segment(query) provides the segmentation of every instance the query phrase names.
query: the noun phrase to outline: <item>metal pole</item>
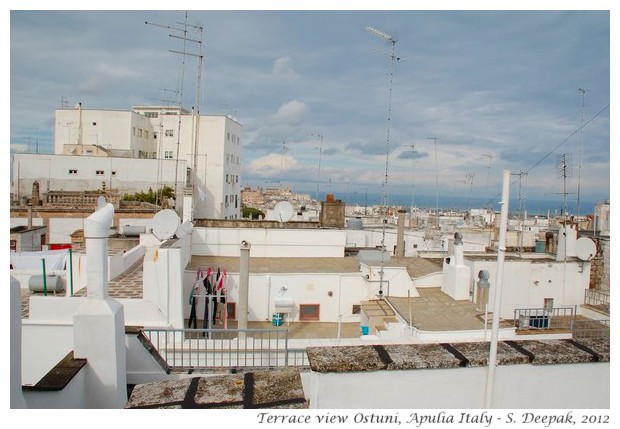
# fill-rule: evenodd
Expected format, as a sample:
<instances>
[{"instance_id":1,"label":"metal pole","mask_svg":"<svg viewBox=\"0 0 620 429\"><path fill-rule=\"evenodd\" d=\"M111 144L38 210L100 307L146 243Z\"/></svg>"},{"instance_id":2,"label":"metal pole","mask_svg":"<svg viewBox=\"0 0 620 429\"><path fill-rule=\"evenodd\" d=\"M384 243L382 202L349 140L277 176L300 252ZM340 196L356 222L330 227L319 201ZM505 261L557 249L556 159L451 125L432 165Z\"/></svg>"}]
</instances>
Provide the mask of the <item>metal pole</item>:
<instances>
[{"instance_id":1,"label":"metal pole","mask_svg":"<svg viewBox=\"0 0 620 429\"><path fill-rule=\"evenodd\" d=\"M43 288L44 296L47 296L47 291L46 272L46 267L45 260L46 259L42 258L42 262L43 280Z\"/></svg>"},{"instance_id":2,"label":"metal pole","mask_svg":"<svg viewBox=\"0 0 620 429\"><path fill-rule=\"evenodd\" d=\"M250 254L251 244L244 240L240 246L239 291L239 303L238 307L239 311L238 319L239 339L246 339L245 332L247 330L248 318L249 279L250 261Z\"/></svg>"},{"instance_id":3,"label":"metal pole","mask_svg":"<svg viewBox=\"0 0 620 429\"><path fill-rule=\"evenodd\" d=\"M73 294L73 267L72 260L73 256L72 254L72 250L70 247L69 252L69 263L70 287L70 291L71 297Z\"/></svg>"},{"instance_id":4,"label":"metal pole","mask_svg":"<svg viewBox=\"0 0 620 429\"><path fill-rule=\"evenodd\" d=\"M496 287L494 298L493 319L492 326L491 339L485 397L485 408L491 408L492 404L494 381L497 358L498 335L501 306L501 297L503 281L503 267L506 248L505 246L506 238L506 232L508 220L509 191L510 183L510 170L504 170L503 175L503 185L501 207L501 218L499 230L498 252L496 280L495 279Z\"/></svg>"}]
</instances>

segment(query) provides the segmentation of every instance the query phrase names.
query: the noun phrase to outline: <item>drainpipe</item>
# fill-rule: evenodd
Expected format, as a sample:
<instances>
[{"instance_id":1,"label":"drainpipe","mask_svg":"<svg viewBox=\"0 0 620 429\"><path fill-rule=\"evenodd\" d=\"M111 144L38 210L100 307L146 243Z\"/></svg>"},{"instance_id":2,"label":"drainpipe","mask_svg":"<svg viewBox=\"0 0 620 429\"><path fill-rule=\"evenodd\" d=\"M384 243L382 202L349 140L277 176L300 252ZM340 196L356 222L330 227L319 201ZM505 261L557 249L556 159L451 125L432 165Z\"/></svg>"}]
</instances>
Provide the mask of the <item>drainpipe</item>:
<instances>
[{"instance_id":1,"label":"drainpipe","mask_svg":"<svg viewBox=\"0 0 620 429\"><path fill-rule=\"evenodd\" d=\"M248 317L249 284L249 272L250 252L251 244L245 240L240 244L239 285L239 314L238 319L239 339L245 339L245 332L242 332L247 329Z\"/></svg>"},{"instance_id":2,"label":"drainpipe","mask_svg":"<svg viewBox=\"0 0 620 429\"><path fill-rule=\"evenodd\" d=\"M510 170L504 170L503 175L503 185L501 207L501 217L499 231L498 251L496 281L495 280L496 288L494 296L494 305L491 337L490 350L488 365L487 382L485 396L485 408L488 409L492 407L493 391L497 357L498 336L501 305L501 298L503 282L503 269L506 247L505 247L508 218L509 193L510 181Z\"/></svg>"}]
</instances>

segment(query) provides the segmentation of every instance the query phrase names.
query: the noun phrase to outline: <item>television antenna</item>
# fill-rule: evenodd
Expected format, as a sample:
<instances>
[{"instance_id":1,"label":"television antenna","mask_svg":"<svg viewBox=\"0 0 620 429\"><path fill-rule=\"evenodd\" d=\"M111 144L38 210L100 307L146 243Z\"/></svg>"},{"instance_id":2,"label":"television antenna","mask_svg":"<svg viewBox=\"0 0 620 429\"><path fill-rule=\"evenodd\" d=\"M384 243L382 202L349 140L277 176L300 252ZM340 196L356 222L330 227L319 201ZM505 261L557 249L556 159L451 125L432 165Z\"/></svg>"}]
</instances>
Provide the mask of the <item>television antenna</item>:
<instances>
[{"instance_id":1,"label":"television antenna","mask_svg":"<svg viewBox=\"0 0 620 429\"><path fill-rule=\"evenodd\" d=\"M557 166L557 170L558 174L563 180L563 215L567 216L567 201L566 196L568 195L567 188L567 179L571 174L571 168L570 155L566 154L560 154L558 157Z\"/></svg>"},{"instance_id":2,"label":"television antenna","mask_svg":"<svg viewBox=\"0 0 620 429\"><path fill-rule=\"evenodd\" d=\"M202 26L188 24L188 14L185 10L184 22L176 22L181 27L164 25L146 21L145 24L171 30L178 34L169 34L169 37L182 40L182 51L173 50L169 50L169 52L182 55L182 63L179 87L177 94L179 99L178 106L179 110L177 128L177 134L175 172L174 181L175 179L175 185L174 192L176 202L179 198L178 187L178 177L181 125L181 112L183 100L183 95L185 75L185 64L187 56L199 58L198 65L197 81L196 90L196 105L199 113L200 99L200 86L203 56L202 53ZM195 54L187 51L187 42L191 42L199 45L199 53ZM194 139L194 153L193 166L195 175L196 165L195 147L197 140L196 131L192 130L192 134ZM189 29L195 29L199 34L200 39L193 39L188 37ZM175 209L178 210L179 204L175 204ZM196 120L196 129L197 131L198 127Z\"/></svg>"},{"instance_id":3,"label":"television antenna","mask_svg":"<svg viewBox=\"0 0 620 429\"><path fill-rule=\"evenodd\" d=\"M390 63L389 86L388 108L387 123L386 150L384 189L383 201L384 209L384 217L382 223L381 259L380 282L378 295L381 299L383 295L384 257L385 249L385 243L388 203L388 189L390 142L391 111L393 79L395 63L399 59L395 53L395 48L396 40L393 36L371 27L367 27L366 30L375 35L387 41L391 46Z\"/></svg>"}]
</instances>

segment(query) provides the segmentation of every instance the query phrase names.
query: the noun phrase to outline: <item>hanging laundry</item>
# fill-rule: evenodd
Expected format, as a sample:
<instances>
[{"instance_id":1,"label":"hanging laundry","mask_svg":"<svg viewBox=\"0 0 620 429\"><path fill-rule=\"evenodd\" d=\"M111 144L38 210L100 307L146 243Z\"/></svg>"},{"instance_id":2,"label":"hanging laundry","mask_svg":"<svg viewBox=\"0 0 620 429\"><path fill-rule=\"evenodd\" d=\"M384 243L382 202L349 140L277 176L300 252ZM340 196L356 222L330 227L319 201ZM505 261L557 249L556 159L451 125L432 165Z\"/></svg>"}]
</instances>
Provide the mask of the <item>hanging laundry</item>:
<instances>
[{"instance_id":1,"label":"hanging laundry","mask_svg":"<svg viewBox=\"0 0 620 429\"><path fill-rule=\"evenodd\" d=\"M203 280L203 285L205 288L206 293L205 302L204 314L203 321L203 329L208 329L208 323L210 315L209 295L213 294L212 293L212 284L211 280L212 274L212 269L209 267L206 275Z\"/></svg>"}]
</instances>

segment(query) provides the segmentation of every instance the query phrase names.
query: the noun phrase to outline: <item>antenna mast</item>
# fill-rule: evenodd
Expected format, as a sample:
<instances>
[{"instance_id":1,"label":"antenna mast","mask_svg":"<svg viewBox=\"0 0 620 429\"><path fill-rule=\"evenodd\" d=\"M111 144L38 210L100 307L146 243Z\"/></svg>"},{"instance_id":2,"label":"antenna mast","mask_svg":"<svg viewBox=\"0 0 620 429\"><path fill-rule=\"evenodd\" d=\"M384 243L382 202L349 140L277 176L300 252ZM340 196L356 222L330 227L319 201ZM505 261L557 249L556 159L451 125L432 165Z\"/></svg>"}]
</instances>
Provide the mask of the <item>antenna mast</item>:
<instances>
[{"instance_id":1,"label":"antenna mast","mask_svg":"<svg viewBox=\"0 0 620 429\"><path fill-rule=\"evenodd\" d=\"M282 154L281 162L280 175L280 187L283 187L282 183L283 177L283 170L284 160L286 153L288 150L286 146L286 141L283 141L282 144L282 150L281 148Z\"/></svg>"},{"instance_id":2,"label":"antenna mast","mask_svg":"<svg viewBox=\"0 0 620 429\"><path fill-rule=\"evenodd\" d=\"M411 200L410 215L410 219L409 226L411 227L413 222L413 218L414 196L414 183L415 175L414 177L415 156L416 152L414 143L413 142L410 144L412 155L412 176L411 187L412 191Z\"/></svg>"},{"instance_id":3,"label":"antenna mast","mask_svg":"<svg viewBox=\"0 0 620 429\"><path fill-rule=\"evenodd\" d=\"M439 230L439 224L438 195L438 164L437 147L436 138L432 137L426 138L434 141L435 154L436 168L436 211L437 227Z\"/></svg>"},{"instance_id":4,"label":"antenna mast","mask_svg":"<svg viewBox=\"0 0 620 429\"><path fill-rule=\"evenodd\" d=\"M519 245L519 252L522 252L523 242L523 224L524 222L522 198L522 180L523 176L527 176L529 173L521 171L518 173L513 173L512 175L519 175L519 193L518 197L519 203L518 202L519 222L519 230L517 231L519 239L518 241Z\"/></svg>"},{"instance_id":5,"label":"antenna mast","mask_svg":"<svg viewBox=\"0 0 620 429\"><path fill-rule=\"evenodd\" d=\"M323 135L320 131L317 135L319 139L319 148L318 146L319 153L318 166L317 187L316 197L317 201L319 201L320 189L320 182L321 166L321 162L323 146Z\"/></svg>"},{"instance_id":6,"label":"antenna mast","mask_svg":"<svg viewBox=\"0 0 620 429\"><path fill-rule=\"evenodd\" d=\"M371 33L382 38L391 44L390 65L389 91L388 106L387 130L386 145L386 155L385 170L383 203L384 207L384 217L382 221L381 264L380 276L379 297L383 297L384 256L384 253L386 249L385 244L386 229L388 206L388 186L389 164L390 142L391 109L393 78L395 63L398 58L395 54L395 49L396 39L392 36L376 29L372 27L365 28Z\"/></svg>"},{"instance_id":7,"label":"antenna mast","mask_svg":"<svg viewBox=\"0 0 620 429\"><path fill-rule=\"evenodd\" d=\"M577 218L580 214L580 197L581 179L582 157L582 148L583 126L585 101L586 90L579 88L579 90L582 94L581 122L580 131L579 157L578 176L577 199Z\"/></svg>"}]
</instances>

